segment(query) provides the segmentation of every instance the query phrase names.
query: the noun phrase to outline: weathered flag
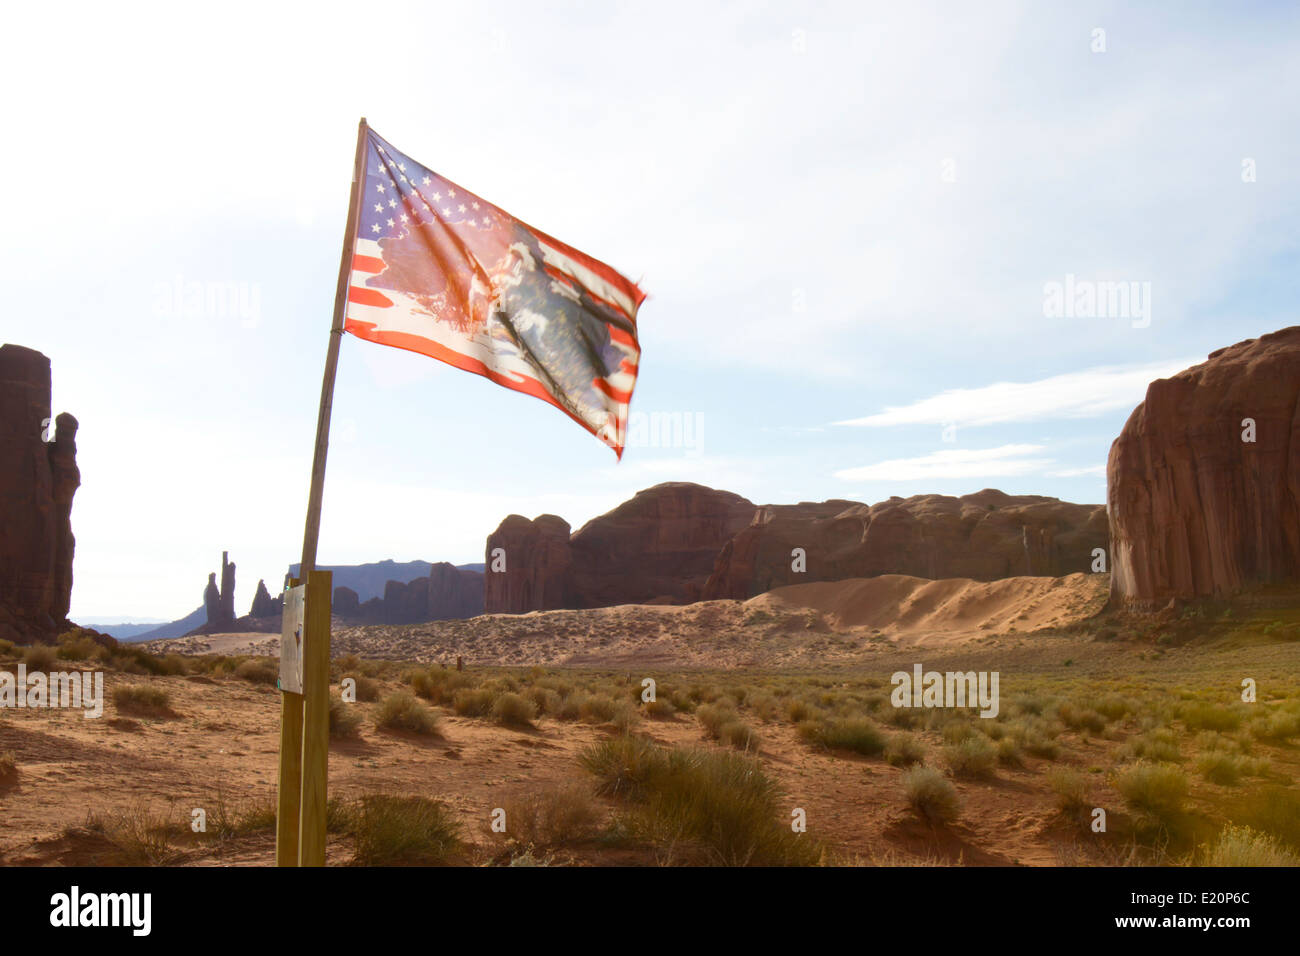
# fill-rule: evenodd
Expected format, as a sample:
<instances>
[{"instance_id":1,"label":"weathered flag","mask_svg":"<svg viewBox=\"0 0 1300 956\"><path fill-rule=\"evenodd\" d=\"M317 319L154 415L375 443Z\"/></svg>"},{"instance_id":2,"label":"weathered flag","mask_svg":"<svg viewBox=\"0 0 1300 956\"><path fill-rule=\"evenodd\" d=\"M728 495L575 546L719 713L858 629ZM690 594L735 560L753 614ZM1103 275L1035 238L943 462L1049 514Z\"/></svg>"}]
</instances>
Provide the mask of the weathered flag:
<instances>
[{"instance_id":1,"label":"weathered flag","mask_svg":"<svg viewBox=\"0 0 1300 956\"><path fill-rule=\"evenodd\" d=\"M557 406L614 449L621 459L640 353L635 316L646 294L614 269L533 228L409 158L367 128L366 164L344 330L360 338L424 354Z\"/></svg>"}]
</instances>

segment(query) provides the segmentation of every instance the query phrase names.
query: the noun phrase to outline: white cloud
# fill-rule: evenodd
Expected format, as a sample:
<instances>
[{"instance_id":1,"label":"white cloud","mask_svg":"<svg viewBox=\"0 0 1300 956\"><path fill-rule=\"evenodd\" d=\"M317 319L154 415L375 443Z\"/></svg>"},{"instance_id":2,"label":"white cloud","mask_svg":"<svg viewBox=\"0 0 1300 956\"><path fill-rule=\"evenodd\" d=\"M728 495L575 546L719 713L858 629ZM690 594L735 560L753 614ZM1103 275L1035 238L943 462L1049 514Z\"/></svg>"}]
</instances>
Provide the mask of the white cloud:
<instances>
[{"instance_id":1,"label":"white cloud","mask_svg":"<svg viewBox=\"0 0 1300 956\"><path fill-rule=\"evenodd\" d=\"M944 450L920 457L888 460L865 466L837 471L833 477L845 480L876 480L895 481L1016 476L1039 471L1054 461L1050 458L1026 457L1042 451L1045 446L1030 444L1008 444L994 448L978 449Z\"/></svg>"},{"instance_id":2,"label":"white cloud","mask_svg":"<svg viewBox=\"0 0 1300 956\"><path fill-rule=\"evenodd\" d=\"M1086 467L1072 468L1049 472L1047 473L1049 477L1056 477L1063 478L1089 476L1097 476L1104 477L1106 472L1106 465L1095 465Z\"/></svg>"},{"instance_id":3,"label":"white cloud","mask_svg":"<svg viewBox=\"0 0 1300 956\"><path fill-rule=\"evenodd\" d=\"M909 405L888 407L882 412L861 418L839 421L834 424L870 427L922 424L972 426L1038 421L1060 418L1088 418L1132 408L1144 398L1147 385L1155 379L1169 376L1197 363L1199 359L1179 359L1126 366L1103 366L1029 382L1001 382L973 389L951 389Z\"/></svg>"}]
</instances>

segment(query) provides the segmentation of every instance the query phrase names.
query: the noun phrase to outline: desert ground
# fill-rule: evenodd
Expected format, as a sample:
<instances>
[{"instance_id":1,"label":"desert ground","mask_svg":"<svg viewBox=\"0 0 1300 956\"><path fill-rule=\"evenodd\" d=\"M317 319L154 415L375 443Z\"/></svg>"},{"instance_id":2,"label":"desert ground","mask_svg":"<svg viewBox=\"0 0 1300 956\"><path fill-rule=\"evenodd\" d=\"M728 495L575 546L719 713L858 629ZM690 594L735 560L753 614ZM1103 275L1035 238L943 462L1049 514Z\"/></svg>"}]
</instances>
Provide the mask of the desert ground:
<instances>
[{"instance_id":1,"label":"desert ground","mask_svg":"<svg viewBox=\"0 0 1300 956\"><path fill-rule=\"evenodd\" d=\"M1139 617L1106 613L1103 575L996 581L926 581L898 576L783 588L747 601L543 612L398 627L335 628L333 691L354 680L359 701L337 701L330 753L330 863L573 864L1075 865L1294 862L1300 847L1300 604L1291 593ZM273 862L279 715L274 635L217 635L109 651L74 631L55 650L0 646L0 668L103 669L107 701L100 720L70 709L0 710L0 863L7 865L97 864L268 865ZM1000 713L984 719L972 708L897 708L890 702L890 675L919 663L928 671L998 671ZM206 811L206 831L192 830L195 809ZM1254 703L1241 700L1246 678L1258 689ZM655 680L655 703L645 702L644 679ZM806 832L791 829L801 810Z\"/></svg>"}]
</instances>

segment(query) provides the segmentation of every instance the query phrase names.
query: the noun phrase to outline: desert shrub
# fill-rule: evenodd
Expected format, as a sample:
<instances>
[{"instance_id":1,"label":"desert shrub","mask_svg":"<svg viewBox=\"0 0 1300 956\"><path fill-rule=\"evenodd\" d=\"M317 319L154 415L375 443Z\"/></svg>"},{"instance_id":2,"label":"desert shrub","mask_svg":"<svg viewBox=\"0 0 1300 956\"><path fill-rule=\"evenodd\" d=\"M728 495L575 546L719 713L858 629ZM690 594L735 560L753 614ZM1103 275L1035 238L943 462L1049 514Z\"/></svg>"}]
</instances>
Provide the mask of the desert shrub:
<instances>
[{"instance_id":1,"label":"desert shrub","mask_svg":"<svg viewBox=\"0 0 1300 956\"><path fill-rule=\"evenodd\" d=\"M11 751L0 752L0 787L7 787L16 782L18 774L17 763L15 756Z\"/></svg>"},{"instance_id":2,"label":"desert shrub","mask_svg":"<svg viewBox=\"0 0 1300 956\"><path fill-rule=\"evenodd\" d=\"M951 720L944 723L941 729L941 736L946 744L957 744L976 735L977 731L970 723L960 720Z\"/></svg>"},{"instance_id":3,"label":"desert shrub","mask_svg":"<svg viewBox=\"0 0 1300 956\"><path fill-rule=\"evenodd\" d=\"M1300 867L1300 856L1290 851L1274 838L1247 827L1230 826L1224 828L1215 844L1208 849L1204 856L1203 865L1211 867Z\"/></svg>"},{"instance_id":4,"label":"desert shrub","mask_svg":"<svg viewBox=\"0 0 1300 956\"><path fill-rule=\"evenodd\" d=\"M519 845L542 849L588 839L598 830L599 812L588 788L576 783L569 783L540 788L531 788L513 793L504 800L502 807L505 812L505 836Z\"/></svg>"},{"instance_id":5,"label":"desert shrub","mask_svg":"<svg viewBox=\"0 0 1300 956\"><path fill-rule=\"evenodd\" d=\"M240 663L235 670L235 677L254 683L274 686L279 678L279 668L273 663L263 659L251 659Z\"/></svg>"},{"instance_id":6,"label":"desert shrub","mask_svg":"<svg viewBox=\"0 0 1300 956\"><path fill-rule=\"evenodd\" d=\"M609 721L619 733L625 734L629 733L639 720L641 715L639 707L631 701L625 699L621 699L616 702L613 714Z\"/></svg>"},{"instance_id":7,"label":"desert shrub","mask_svg":"<svg viewBox=\"0 0 1300 956\"><path fill-rule=\"evenodd\" d=\"M1096 711L1111 721L1119 720L1137 709L1132 701L1119 695L1112 694L1101 697L1095 704Z\"/></svg>"},{"instance_id":8,"label":"desert shrub","mask_svg":"<svg viewBox=\"0 0 1300 956\"><path fill-rule=\"evenodd\" d=\"M895 766L908 766L924 762L925 748L921 740L917 735L905 732L891 734L885 746L884 755L888 763Z\"/></svg>"},{"instance_id":9,"label":"desert shrub","mask_svg":"<svg viewBox=\"0 0 1300 956\"><path fill-rule=\"evenodd\" d=\"M1015 767L1020 767L1024 765L1024 755L1021 748L1021 743L1011 736L1006 736L996 742L996 758L998 763L1004 766ZM1057 747L1054 742L1049 742L1053 748Z\"/></svg>"},{"instance_id":10,"label":"desert shrub","mask_svg":"<svg viewBox=\"0 0 1300 956\"><path fill-rule=\"evenodd\" d=\"M178 830L173 823L155 814L145 802L137 802L123 809L105 813L90 811L84 828L103 837L111 848L103 857L96 858L93 863L97 865L128 866L165 866L175 863L182 854L171 844L171 836Z\"/></svg>"},{"instance_id":11,"label":"desert shrub","mask_svg":"<svg viewBox=\"0 0 1300 956\"><path fill-rule=\"evenodd\" d=\"M1175 764L1140 761L1125 768L1119 774L1115 785L1130 808L1140 813L1149 815L1159 821L1165 821L1182 811L1183 801L1188 791L1188 781L1186 773Z\"/></svg>"},{"instance_id":12,"label":"desert shrub","mask_svg":"<svg viewBox=\"0 0 1300 956\"><path fill-rule=\"evenodd\" d=\"M796 724L815 717L815 709L805 699L797 698L787 702L786 707L786 714L787 718L791 723Z\"/></svg>"},{"instance_id":13,"label":"desert shrub","mask_svg":"<svg viewBox=\"0 0 1300 956\"><path fill-rule=\"evenodd\" d=\"M379 700L381 688L377 681L360 673L344 674L342 679L351 678L355 681L355 688L356 702L373 702Z\"/></svg>"},{"instance_id":14,"label":"desert shrub","mask_svg":"<svg viewBox=\"0 0 1300 956\"><path fill-rule=\"evenodd\" d=\"M1269 785L1250 793L1241 805L1232 815L1234 822L1245 824L1280 840L1293 850L1300 851L1300 792L1276 785Z\"/></svg>"},{"instance_id":15,"label":"desert shrub","mask_svg":"<svg viewBox=\"0 0 1300 956\"><path fill-rule=\"evenodd\" d=\"M1183 757L1180 749L1177 735L1170 729L1156 729L1145 734L1132 737L1127 741L1120 752L1124 757L1133 759L1158 762L1173 763L1182 761Z\"/></svg>"},{"instance_id":16,"label":"desert shrub","mask_svg":"<svg viewBox=\"0 0 1300 956\"><path fill-rule=\"evenodd\" d=\"M1196 769L1205 779L1213 783L1225 786L1237 786L1247 769L1247 761L1243 757L1222 751L1212 751L1202 755L1196 762Z\"/></svg>"},{"instance_id":17,"label":"desert shrub","mask_svg":"<svg viewBox=\"0 0 1300 956\"><path fill-rule=\"evenodd\" d=\"M464 688L456 690L452 699L452 709L459 716L479 717L486 716L491 712L496 696L491 689L480 688Z\"/></svg>"},{"instance_id":18,"label":"desert shrub","mask_svg":"<svg viewBox=\"0 0 1300 956\"><path fill-rule=\"evenodd\" d=\"M537 714L554 715L561 709L563 702L563 697L553 689L539 686L532 686L525 691L525 696L535 706Z\"/></svg>"},{"instance_id":19,"label":"desert shrub","mask_svg":"<svg viewBox=\"0 0 1300 956\"><path fill-rule=\"evenodd\" d=\"M674 690L669 698L672 705L676 710L685 713L692 714L697 706L695 701L691 699L689 695L682 691Z\"/></svg>"},{"instance_id":20,"label":"desert shrub","mask_svg":"<svg viewBox=\"0 0 1300 956\"><path fill-rule=\"evenodd\" d=\"M992 776L997 762L997 752L995 746L983 736L971 736L958 743L945 746L943 750L945 761L953 774L960 777L981 778Z\"/></svg>"},{"instance_id":21,"label":"desert shrub","mask_svg":"<svg viewBox=\"0 0 1300 956\"><path fill-rule=\"evenodd\" d=\"M793 833L789 827L788 809L783 806L777 786L754 757L730 751L695 749L668 752L664 771L653 776L640 804L630 812L627 823L631 833L658 846L669 860L726 865L813 865L821 859L821 847L805 834Z\"/></svg>"},{"instance_id":22,"label":"desert shrub","mask_svg":"<svg viewBox=\"0 0 1300 956\"><path fill-rule=\"evenodd\" d=\"M55 663L57 656L55 648L42 644L37 644L27 647L23 652L23 660L28 670L45 672L51 669Z\"/></svg>"},{"instance_id":23,"label":"desert shrub","mask_svg":"<svg viewBox=\"0 0 1300 956\"><path fill-rule=\"evenodd\" d=\"M582 766L598 778L597 792L604 795L626 798L637 799L667 770L667 752L650 741L638 737L622 736L592 744L581 753L579 759Z\"/></svg>"},{"instance_id":24,"label":"desert shrub","mask_svg":"<svg viewBox=\"0 0 1300 956\"><path fill-rule=\"evenodd\" d=\"M1192 702L1178 707L1178 716L1190 730L1209 730L1222 731L1235 730L1242 722L1244 715L1239 709L1203 702Z\"/></svg>"},{"instance_id":25,"label":"desert shrub","mask_svg":"<svg viewBox=\"0 0 1300 956\"><path fill-rule=\"evenodd\" d=\"M1098 734L1105 730L1107 723L1106 717L1094 709L1078 706L1068 701L1059 705L1057 709L1057 717L1070 729L1080 732Z\"/></svg>"},{"instance_id":26,"label":"desert shrub","mask_svg":"<svg viewBox=\"0 0 1300 956\"><path fill-rule=\"evenodd\" d=\"M1260 718L1252 722L1250 729L1256 739L1277 743L1281 743L1300 735L1300 714L1279 711Z\"/></svg>"},{"instance_id":27,"label":"desert shrub","mask_svg":"<svg viewBox=\"0 0 1300 956\"><path fill-rule=\"evenodd\" d=\"M423 735L438 735L439 717L409 692L400 691L391 694L383 699L375 719L376 727L382 729L407 731Z\"/></svg>"},{"instance_id":28,"label":"desert shrub","mask_svg":"<svg viewBox=\"0 0 1300 956\"><path fill-rule=\"evenodd\" d=\"M16 647L16 645L11 641L7 639L0 639L0 655L8 655L13 653Z\"/></svg>"},{"instance_id":29,"label":"desert shrub","mask_svg":"<svg viewBox=\"0 0 1300 956\"><path fill-rule=\"evenodd\" d=\"M1065 813L1074 815L1091 807L1090 784L1086 775L1074 769L1059 767L1053 767L1045 774L1048 785L1055 795L1058 809Z\"/></svg>"},{"instance_id":30,"label":"desert shrub","mask_svg":"<svg viewBox=\"0 0 1300 956\"><path fill-rule=\"evenodd\" d=\"M75 631L69 631L59 636L56 648L56 656L62 660L88 660L95 656L101 646L83 632Z\"/></svg>"},{"instance_id":31,"label":"desert shrub","mask_svg":"<svg viewBox=\"0 0 1300 956\"><path fill-rule=\"evenodd\" d=\"M668 719L672 717L676 711L674 704L668 699L657 696L655 700L644 702L642 709L646 716L655 719Z\"/></svg>"},{"instance_id":32,"label":"desert shrub","mask_svg":"<svg viewBox=\"0 0 1300 956\"><path fill-rule=\"evenodd\" d=\"M434 667L421 671L416 671L408 676L413 691L418 695L436 704L445 705L451 704L457 692L477 686L477 679L465 673L438 667Z\"/></svg>"},{"instance_id":33,"label":"desert shrub","mask_svg":"<svg viewBox=\"0 0 1300 956\"><path fill-rule=\"evenodd\" d=\"M918 814L931 823L950 823L957 818L959 812L958 795L952 783L937 770L931 767L917 766L906 772L902 778L907 802Z\"/></svg>"},{"instance_id":34,"label":"desert shrub","mask_svg":"<svg viewBox=\"0 0 1300 956\"><path fill-rule=\"evenodd\" d=\"M536 705L530 700L516 693L509 692L499 695L492 705L491 713L494 721L501 725L531 727L537 715Z\"/></svg>"},{"instance_id":35,"label":"desert shrub","mask_svg":"<svg viewBox=\"0 0 1300 956\"><path fill-rule=\"evenodd\" d=\"M143 685L125 685L115 688L112 695L114 704L119 713L150 717L165 717L173 715L170 694L165 689Z\"/></svg>"},{"instance_id":36,"label":"desert shrub","mask_svg":"<svg viewBox=\"0 0 1300 956\"><path fill-rule=\"evenodd\" d=\"M762 720L771 720L777 717L780 710L780 705L777 699L770 694L764 693L749 694L747 707Z\"/></svg>"},{"instance_id":37,"label":"desert shrub","mask_svg":"<svg viewBox=\"0 0 1300 956\"><path fill-rule=\"evenodd\" d=\"M351 818L351 830L355 840L355 862L364 866L406 864L434 865L451 863L461 846L459 829L450 812L439 801L417 796L368 795L362 798Z\"/></svg>"},{"instance_id":38,"label":"desert shrub","mask_svg":"<svg viewBox=\"0 0 1300 956\"><path fill-rule=\"evenodd\" d=\"M723 704L702 704L695 710L695 717L705 732L710 738L717 739L720 735L722 727L726 724L736 721L738 716L734 708Z\"/></svg>"},{"instance_id":39,"label":"desert shrub","mask_svg":"<svg viewBox=\"0 0 1300 956\"><path fill-rule=\"evenodd\" d=\"M995 719L980 719L976 726L986 737L993 741L999 741L1007 737L1010 732L1007 725Z\"/></svg>"},{"instance_id":40,"label":"desert shrub","mask_svg":"<svg viewBox=\"0 0 1300 956\"><path fill-rule=\"evenodd\" d=\"M619 701L614 697L606 694L592 694L584 697L579 703L579 715L581 720L590 723L605 723L613 719L618 712Z\"/></svg>"},{"instance_id":41,"label":"desert shrub","mask_svg":"<svg viewBox=\"0 0 1300 956\"><path fill-rule=\"evenodd\" d=\"M738 750L757 751L760 745L760 738L755 730L741 720L732 720L725 723L719 728L718 739L725 744Z\"/></svg>"},{"instance_id":42,"label":"desert shrub","mask_svg":"<svg viewBox=\"0 0 1300 956\"><path fill-rule=\"evenodd\" d=\"M812 743L830 750L845 750L869 756L879 755L884 751L887 741L884 733L871 719L861 717L857 718L831 718L801 723L798 728L800 736Z\"/></svg>"},{"instance_id":43,"label":"desert shrub","mask_svg":"<svg viewBox=\"0 0 1300 956\"><path fill-rule=\"evenodd\" d=\"M329 737L336 739L354 738L358 736L362 719L353 706L345 703L338 697L331 695L329 710Z\"/></svg>"},{"instance_id":44,"label":"desert shrub","mask_svg":"<svg viewBox=\"0 0 1300 956\"><path fill-rule=\"evenodd\" d=\"M552 715L557 719L563 721L578 721L581 717L582 704L586 695L579 692L575 692L562 700L558 708Z\"/></svg>"},{"instance_id":45,"label":"desert shrub","mask_svg":"<svg viewBox=\"0 0 1300 956\"><path fill-rule=\"evenodd\" d=\"M1248 754L1251 750L1250 739L1234 737L1215 731L1203 731L1197 735L1195 742L1198 749L1202 751L1220 751L1228 753Z\"/></svg>"}]
</instances>

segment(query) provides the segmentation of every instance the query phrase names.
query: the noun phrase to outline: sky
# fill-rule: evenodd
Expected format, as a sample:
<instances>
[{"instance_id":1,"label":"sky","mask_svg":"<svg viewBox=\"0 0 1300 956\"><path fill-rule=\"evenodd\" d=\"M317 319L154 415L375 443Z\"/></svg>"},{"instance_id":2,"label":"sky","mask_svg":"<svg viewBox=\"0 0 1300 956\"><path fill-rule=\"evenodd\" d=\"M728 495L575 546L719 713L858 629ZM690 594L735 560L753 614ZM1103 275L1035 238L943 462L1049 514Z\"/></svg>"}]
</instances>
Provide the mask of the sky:
<instances>
[{"instance_id":1,"label":"sky","mask_svg":"<svg viewBox=\"0 0 1300 956\"><path fill-rule=\"evenodd\" d=\"M54 406L79 418L73 618L176 618L195 608L225 549L238 565L237 611L245 613L260 577L275 589L301 546L319 393L340 253L358 117L429 168L639 281L649 295L638 316L642 358L633 405L633 441L622 459L551 406L426 358L345 336L340 357L318 561L329 565L395 559L482 561L486 537L507 514L559 514L575 527L659 481L691 480L770 503L1000 490L1104 503L1106 452L1149 381L1202 361L1210 351L1297 322L1296 215L1300 210L1300 8L1287 4L923 3L259 4L22 6L6 13L0 80L11 91L0 168L7 228L0 231L0 340L39 349L53 360ZM649 426L683 422L653 442Z\"/></svg>"}]
</instances>

